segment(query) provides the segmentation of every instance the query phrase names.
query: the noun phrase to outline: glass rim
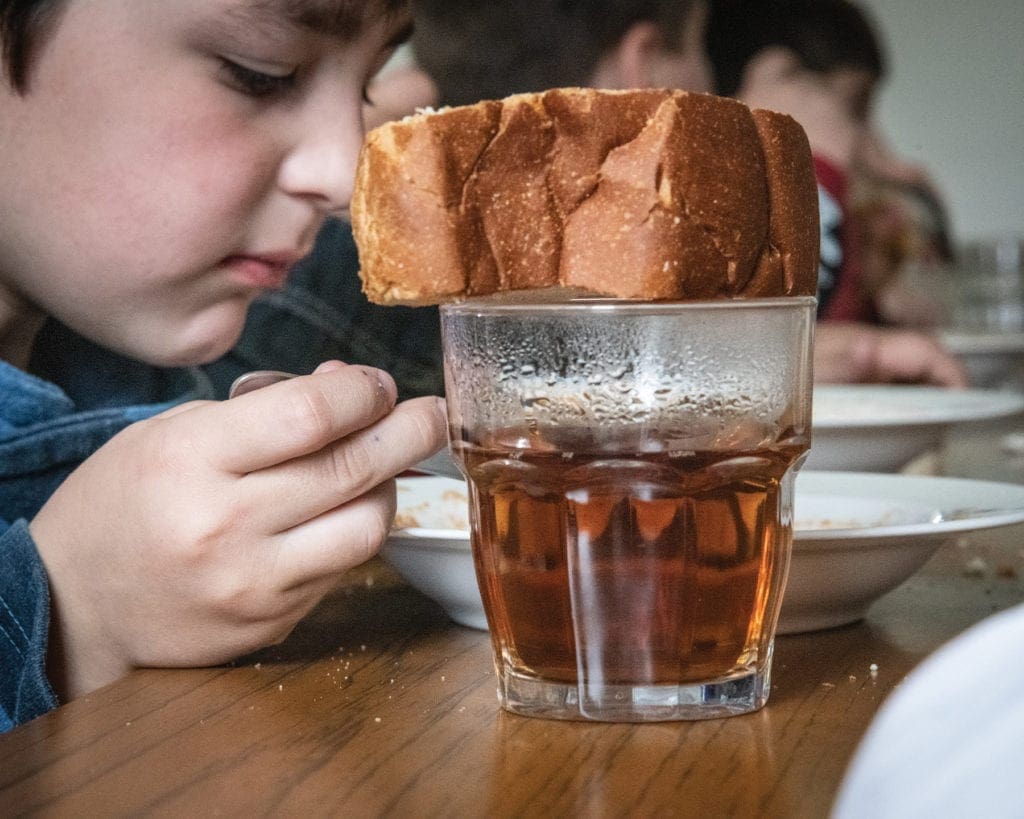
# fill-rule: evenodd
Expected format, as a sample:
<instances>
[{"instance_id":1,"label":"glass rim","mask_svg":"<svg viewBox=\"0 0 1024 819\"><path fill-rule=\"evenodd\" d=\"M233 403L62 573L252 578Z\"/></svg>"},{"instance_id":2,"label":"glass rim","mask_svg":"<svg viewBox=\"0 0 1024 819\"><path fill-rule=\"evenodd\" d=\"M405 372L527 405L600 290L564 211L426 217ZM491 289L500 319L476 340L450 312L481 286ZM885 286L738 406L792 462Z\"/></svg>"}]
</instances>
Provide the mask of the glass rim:
<instances>
[{"instance_id":1,"label":"glass rim","mask_svg":"<svg viewBox=\"0 0 1024 819\"><path fill-rule=\"evenodd\" d=\"M440 304L440 311L445 314L458 315L482 315L618 313L628 315L644 314L651 315L683 313L694 311L731 311L803 309L817 307L816 296L791 296L760 298L723 298L696 300L657 300L625 299L610 297L578 297L560 301L518 296L513 292L511 300L506 293L503 297L485 296Z\"/></svg>"}]
</instances>

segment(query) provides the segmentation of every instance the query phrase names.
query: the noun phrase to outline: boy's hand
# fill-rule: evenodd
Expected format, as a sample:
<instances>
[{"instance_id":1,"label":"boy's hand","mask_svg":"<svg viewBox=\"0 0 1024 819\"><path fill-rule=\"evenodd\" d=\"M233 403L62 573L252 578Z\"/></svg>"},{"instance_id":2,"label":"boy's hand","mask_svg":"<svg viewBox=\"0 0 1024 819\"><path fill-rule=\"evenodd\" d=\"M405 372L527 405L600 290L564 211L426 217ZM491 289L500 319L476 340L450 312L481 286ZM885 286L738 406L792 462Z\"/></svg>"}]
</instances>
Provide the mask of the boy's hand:
<instances>
[{"instance_id":1,"label":"boy's hand","mask_svg":"<svg viewBox=\"0 0 1024 819\"><path fill-rule=\"evenodd\" d=\"M62 694L71 698L118 678L133 666L180 666L216 664L284 639L347 569L371 557L387 535L395 508L393 477L446 443L442 401L431 397L395 404L395 386L390 376L373 368L333 364L321 367L315 374L276 384L224 403L196 402L128 427L95 453L65 481L30 524L49 576L55 615L51 631L50 673Z\"/></svg>"}]
</instances>

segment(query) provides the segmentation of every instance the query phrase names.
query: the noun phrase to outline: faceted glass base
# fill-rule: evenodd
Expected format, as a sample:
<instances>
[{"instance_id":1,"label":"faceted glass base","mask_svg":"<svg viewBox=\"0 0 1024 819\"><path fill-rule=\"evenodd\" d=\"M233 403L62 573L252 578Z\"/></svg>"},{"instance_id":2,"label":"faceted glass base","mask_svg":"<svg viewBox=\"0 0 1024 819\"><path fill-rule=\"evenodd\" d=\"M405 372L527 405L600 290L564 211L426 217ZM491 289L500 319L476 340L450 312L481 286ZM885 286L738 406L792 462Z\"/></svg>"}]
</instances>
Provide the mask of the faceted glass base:
<instances>
[{"instance_id":1,"label":"faceted glass base","mask_svg":"<svg viewBox=\"0 0 1024 819\"><path fill-rule=\"evenodd\" d=\"M511 712L526 716L556 719L614 722L646 722L711 719L738 715L758 710L767 703L770 687L770 671L766 663L766 668L715 681L669 685L613 685L588 683L578 684L542 680L511 671L499 675L498 699L502 707Z\"/></svg>"}]
</instances>

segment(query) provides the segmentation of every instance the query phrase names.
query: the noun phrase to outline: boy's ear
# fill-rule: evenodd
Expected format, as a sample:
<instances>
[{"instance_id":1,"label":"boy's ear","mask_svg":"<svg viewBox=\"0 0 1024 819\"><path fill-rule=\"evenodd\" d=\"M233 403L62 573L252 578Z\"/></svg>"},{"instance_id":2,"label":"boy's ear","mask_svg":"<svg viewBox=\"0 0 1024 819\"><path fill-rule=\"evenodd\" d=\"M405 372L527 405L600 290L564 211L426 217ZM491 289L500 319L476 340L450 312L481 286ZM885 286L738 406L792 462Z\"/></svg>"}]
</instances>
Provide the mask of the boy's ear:
<instances>
[{"instance_id":1,"label":"boy's ear","mask_svg":"<svg viewBox=\"0 0 1024 819\"><path fill-rule=\"evenodd\" d=\"M666 47L657 25L648 21L639 21L631 26L618 41L602 58L592 79L594 87L616 89L645 88L654 84L655 72L655 60Z\"/></svg>"}]
</instances>

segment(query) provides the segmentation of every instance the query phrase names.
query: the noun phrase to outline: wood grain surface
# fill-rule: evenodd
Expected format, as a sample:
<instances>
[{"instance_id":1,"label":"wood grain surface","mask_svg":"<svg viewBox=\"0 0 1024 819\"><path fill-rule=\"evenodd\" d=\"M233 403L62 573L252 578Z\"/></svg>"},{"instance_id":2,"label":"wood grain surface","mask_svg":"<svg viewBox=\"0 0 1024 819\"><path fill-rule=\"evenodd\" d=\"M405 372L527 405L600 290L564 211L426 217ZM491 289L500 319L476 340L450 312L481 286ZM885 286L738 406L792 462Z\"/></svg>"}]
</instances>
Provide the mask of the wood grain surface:
<instances>
[{"instance_id":1,"label":"wood grain surface","mask_svg":"<svg viewBox=\"0 0 1024 819\"><path fill-rule=\"evenodd\" d=\"M363 566L280 646L222 669L143 670L0 737L0 814L80 816L304 815L359 816L654 816L825 817L848 761L881 701L933 649L986 616L1024 600L1024 526L973 535L945 547L914 577L873 605L866 620L853 626L777 639L771 702L756 714L706 722L618 725L560 722L518 717L498 710L488 635L451 624L437 605L410 589L380 559Z\"/></svg>"}]
</instances>

